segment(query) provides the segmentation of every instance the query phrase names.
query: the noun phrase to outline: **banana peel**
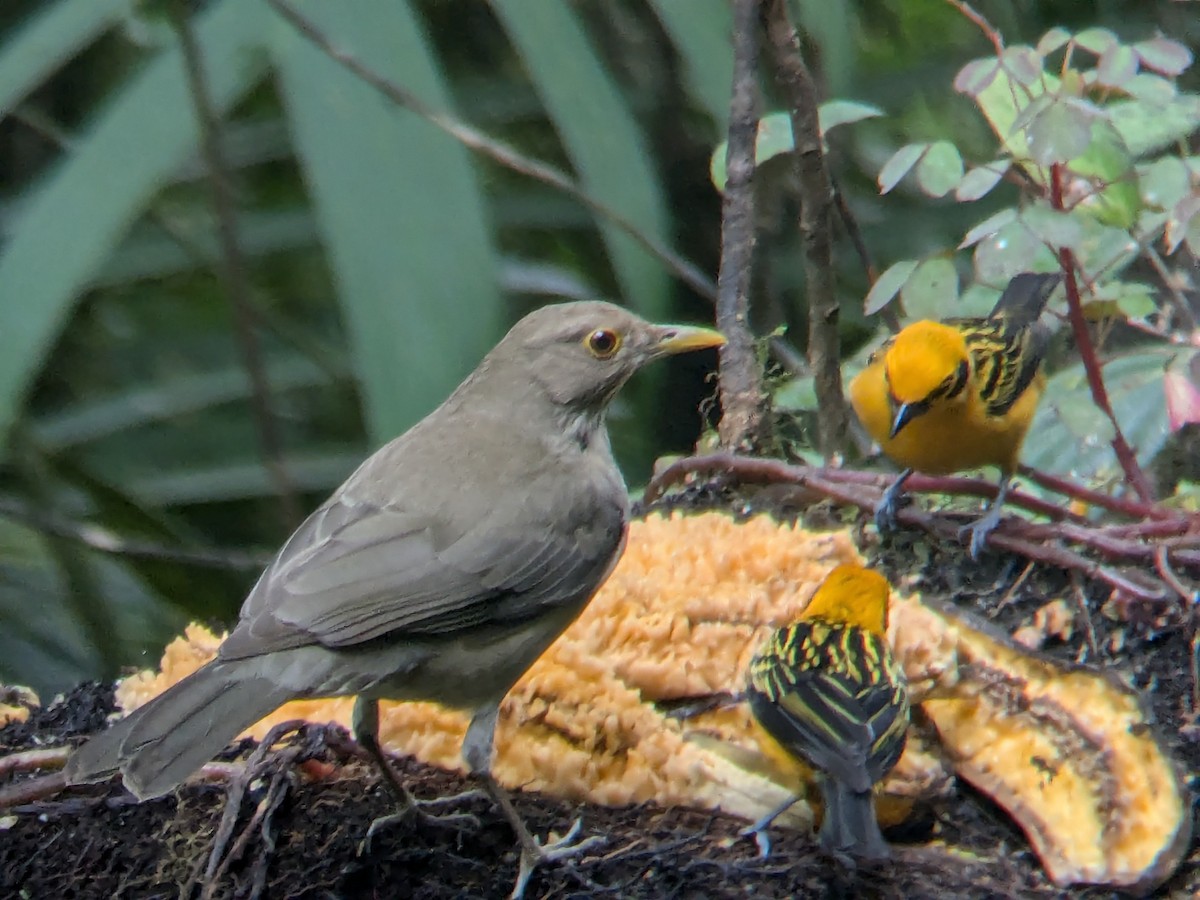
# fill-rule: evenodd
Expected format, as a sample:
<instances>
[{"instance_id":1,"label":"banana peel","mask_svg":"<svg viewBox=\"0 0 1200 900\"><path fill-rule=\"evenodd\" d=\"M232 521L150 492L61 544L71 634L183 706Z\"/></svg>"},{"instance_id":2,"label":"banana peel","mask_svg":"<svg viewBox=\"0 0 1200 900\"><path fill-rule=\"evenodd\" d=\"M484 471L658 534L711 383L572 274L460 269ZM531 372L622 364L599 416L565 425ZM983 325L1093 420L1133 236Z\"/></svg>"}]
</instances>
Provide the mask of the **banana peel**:
<instances>
[{"instance_id":1,"label":"banana peel","mask_svg":"<svg viewBox=\"0 0 1200 900\"><path fill-rule=\"evenodd\" d=\"M1058 885L1097 884L1118 887L1139 895L1153 889L1171 876L1187 850L1192 830L1191 802L1179 767L1165 747L1137 693L1110 674L1053 660L1017 645L988 624L947 605L910 597L894 600L892 642L911 680L925 690L920 709L937 730L940 745L957 775L994 800L1021 826L1051 879Z\"/></svg>"}]
</instances>

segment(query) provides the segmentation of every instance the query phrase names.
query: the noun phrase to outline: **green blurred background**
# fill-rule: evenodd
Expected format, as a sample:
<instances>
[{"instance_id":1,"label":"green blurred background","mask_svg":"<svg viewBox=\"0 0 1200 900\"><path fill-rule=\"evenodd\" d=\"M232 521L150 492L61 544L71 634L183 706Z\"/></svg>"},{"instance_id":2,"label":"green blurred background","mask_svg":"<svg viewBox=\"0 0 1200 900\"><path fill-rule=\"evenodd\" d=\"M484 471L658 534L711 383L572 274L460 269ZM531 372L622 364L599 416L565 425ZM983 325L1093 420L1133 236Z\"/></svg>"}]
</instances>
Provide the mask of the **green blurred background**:
<instances>
[{"instance_id":1,"label":"green blurred background","mask_svg":"<svg viewBox=\"0 0 1200 900\"><path fill-rule=\"evenodd\" d=\"M222 254L178 37L159 5L122 0L6 0L0 8L0 478L0 678L46 692L156 661L163 643L191 619L228 622L265 558L295 524L263 460L261 436L233 309L217 275ZM189 6L231 173L240 247L286 475L300 510L312 509L369 452L434 407L522 312L559 297L606 297L658 320L704 321L712 310L634 241L566 196L478 157L410 112L399 110L300 36L261 0L212 0ZM432 105L573 174L585 188L716 279L721 199L708 180L709 154L723 137L732 67L727 0L296 0L335 44ZM874 179L883 161L905 142L948 138L985 161L995 141L970 103L950 88L957 69L991 50L979 31L943 0L797 0L791 7L825 96L877 104L886 116L838 131L830 160L878 267L956 244L962 230L1014 196L1003 189L970 208L902 189L880 198ZM696 404L712 392L709 356L640 377L612 413L614 441L631 484L643 483L657 454L690 448L703 424ZM1035 41L1049 26L1104 26L1131 40L1163 32L1195 48L1200 31L1197 3L1156 0L1034 2L981 0L975 6L1013 43ZM794 205L784 192L763 191L756 296L759 329L785 325L802 353L804 290ZM860 314L867 278L851 251L838 250L846 346L857 348L874 328ZM127 553L93 549L120 538Z\"/></svg>"}]
</instances>

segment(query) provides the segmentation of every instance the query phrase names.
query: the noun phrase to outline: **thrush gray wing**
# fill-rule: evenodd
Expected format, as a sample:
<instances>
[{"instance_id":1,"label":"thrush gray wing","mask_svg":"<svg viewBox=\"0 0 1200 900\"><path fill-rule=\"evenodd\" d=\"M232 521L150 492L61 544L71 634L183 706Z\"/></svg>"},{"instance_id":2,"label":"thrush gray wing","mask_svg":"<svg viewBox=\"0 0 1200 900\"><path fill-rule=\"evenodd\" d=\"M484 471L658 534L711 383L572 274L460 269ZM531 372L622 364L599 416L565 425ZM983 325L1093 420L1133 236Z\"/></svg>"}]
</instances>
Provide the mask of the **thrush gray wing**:
<instances>
[{"instance_id":1,"label":"thrush gray wing","mask_svg":"<svg viewBox=\"0 0 1200 900\"><path fill-rule=\"evenodd\" d=\"M528 509L501 526L488 510L461 529L435 514L407 510L401 505L380 505L336 497L302 524L258 582L244 604L239 624L221 648L223 658L236 658L310 644L344 648L388 635L443 635L501 620L511 625L559 604L575 602L594 590L607 573L624 538L624 512L620 505L601 503L590 509L564 509L551 521Z\"/></svg>"}]
</instances>

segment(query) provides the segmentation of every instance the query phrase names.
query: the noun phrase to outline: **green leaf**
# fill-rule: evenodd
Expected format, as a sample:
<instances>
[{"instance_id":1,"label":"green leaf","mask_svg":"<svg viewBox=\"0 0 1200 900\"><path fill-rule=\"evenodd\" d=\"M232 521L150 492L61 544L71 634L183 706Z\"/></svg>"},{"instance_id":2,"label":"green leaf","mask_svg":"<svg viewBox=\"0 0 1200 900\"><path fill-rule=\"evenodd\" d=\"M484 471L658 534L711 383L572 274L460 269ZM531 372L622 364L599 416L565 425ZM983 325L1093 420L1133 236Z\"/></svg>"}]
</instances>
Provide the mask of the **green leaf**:
<instances>
[{"instance_id":1,"label":"green leaf","mask_svg":"<svg viewBox=\"0 0 1200 900\"><path fill-rule=\"evenodd\" d=\"M661 188L638 124L593 49L575 10L569 5L531 0L497 0L491 5L517 49L585 188L659 240L669 244L670 227ZM606 221L598 221L625 303L652 319L665 319L669 310L668 280L659 262L633 239Z\"/></svg>"},{"instance_id":2,"label":"green leaf","mask_svg":"<svg viewBox=\"0 0 1200 900\"><path fill-rule=\"evenodd\" d=\"M893 299L916 269L920 261L915 260L902 260L892 265L878 278L869 291L864 301L864 315L872 315L880 311Z\"/></svg>"},{"instance_id":3,"label":"green leaf","mask_svg":"<svg viewBox=\"0 0 1200 900\"><path fill-rule=\"evenodd\" d=\"M1003 56L1004 67L1009 76L1020 85L1028 86L1038 82L1043 77L1043 61L1041 55L1031 47L1017 45L1005 49Z\"/></svg>"},{"instance_id":4,"label":"green leaf","mask_svg":"<svg viewBox=\"0 0 1200 900\"><path fill-rule=\"evenodd\" d=\"M1200 125L1200 96L1193 94L1181 94L1166 104L1150 104L1137 100L1117 101L1107 107L1111 122L1124 141L1130 153L1136 158L1165 148L1191 135Z\"/></svg>"},{"instance_id":5,"label":"green leaf","mask_svg":"<svg viewBox=\"0 0 1200 900\"><path fill-rule=\"evenodd\" d=\"M733 73L733 59L731 39L732 16L729 4L723 0L651 0L651 5L670 37L683 62L685 82L692 97L713 119L720 134L726 132Z\"/></svg>"},{"instance_id":6,"label":"green leaf","mask_svg":"<svg viewBox=\"0 0 1200 900\"><path fill-rule=\"evenodd\" d=\"M1144 66L1168 76L1178 76L1193 63L1193 55L1187 46L1177 41L1160 36L1153 39L1136 43L1132 46Z\"/></svg>"},{"instance_id":7,"label":"green leaf","mask_svg":"<svg viewBox=\"0 0 1200 900\"><path fill-rule=\"evenodd\" d=\"M921 159L931 145L923 142L905 145L895 152L889 160L882 167L877 178L881 194L885 194L891 191L899 182Z\"/></svg>"},{"instance_id":8,"label":"green leaf","mask_svg":"<svg viewBox=\"0 0 1200 900\"><path fill-rule=\"evenodd\" d=\"M998 81L1008 82L1007 76L1003 74L1003 68L999 60L993 57L989 57L969 62L957 73L953 83L955 90L973 98L978 98Z\"/></svg>"},{"instance_id":9,"label":"green leaf","mask_svg":"<svg viewBox=\"0 0 1200 900\"><path fill-rule=\"evenodd\" d=\"M0 49L0 117L4 116L49 76L118 20L129 0L59 0L53 3L43 3L40 11L30 17Z\"/></svg>"},{"instance_id":10,"label":"green leaf","mask_svg":"<svg viewBox=\"0 0 1200 900\"><path fill-rule=\"evenodd\" d=\"M257 459L236 459L209 466L202 466L192 462L174 469L145 470L128 478L129 491L150 504L163 507L180 506L198 503L216 503L277 496L275 485L261 461ZM332 451L286 454L281 461L294 487L305 492L328 493L346 479L364 459L362 451Z\"/></svg>"},{"instance_id":11,"label":"green leaf","mask_svg":"<svg viewBox=\"0 0 1200 900\"><path fill-rule=\"evenodd\" d=\"M1091 126L1094 115L1080 104L1063 99L1051 103L1030 122L1028 128L1028 150L1031 159L1039 165L1048 166L1054 163L1065 163L1083 154L1088 148L1091 137Z\"/></svg>"},{"instance_id":12,"label":"green leaf","mask_svg":"<svg viewBox=\"0 0 1200 900\"><path fill-rule=\"evenodd\" d=\"M791 152L795 147L790 115L786 112L775 112L760 117L756 135L756 164L760 165L780 155ZM833 100L819 106L819 126L822 137L833 127L883 115L882 111L872 105L846 100ZM724 140L715 148L710 161L710 176L713 183L718 189L723 191L727 179L726 162L728 143Z\"/></svg>"},{"instance_id":13,"label":"green leaf","mask_svg":"<svg viewBox=\"0 0 1200 900\"><path fill-rule=\"evenodd\" d=\"M214 406L246 399L253 393L244 365L238 364L194 375L165 379L152 385L138 386L115 395L76 404L52 415L43 416L33 423L31 431L41 447L51 450L59 450L104 439L120 432L137 428L172 418L196 413ZM308 359L294 358L269 361L266 367L268 381L276 397L288 391L327 383L328 375Z\"/></svg>"},{"instance_id":14,"label":"green leaf","mask_svg":"<svg viewBox=\"0 0 1200 900\"><path fill-rule=\"evenodd\" d=\"M986 219L969 230L959 244L958 249L965 249L994 234L1018 218L1018 210L1013 207L1007 207L990 216Z\"/></svg>"},{"instance_id":15,"label":"green leaf","mask_svg":"<svg viewBox=\"0 0 1200 900\"><path fill-rule=\"evenodd\" d=\"M976 167L966 173L959 183L955 191L955 197L960 202L970 202L980 199L988 194L999 182L1012 166L1011 160L996 160L985 165Z\"/></svg>"},{"instance_id":16,"label":"green leaf","mask_svg":"<svg viewBox=\"0 0 1200 900\"><path fill-rule=\"evenodd\" d=\"M1149 206L1162 210L1168 210L1190 193L1191 187L1189 169L1182 159L1172 156L1167 156L1157 160L1139 172L1138 182L1141 190L1142 200Z\"/></svg>"},{"instance_id":17,"label":"green leaf","mask_svg":"<svg viewBox=\"0 0 1200 900\"><path fill-rule=\"evenodd\" d=\"M69 157L28 202L14 223L15 232L0 254L0 283L22 302L0 304L0 330L7 348L0 356L0 436L19 418L24 397L80 294L132 222L197 144L196 126L179 53L174 49L160 54L119 93ZM262 59L253 52L268 22L260 3L220 0L197 22L196 35L204 57L213 101L220 110L228 107L262 76ZM136 164L114 165L115 160L136 160Z\"/></svg>"},{"instance_id":18,"label":"green leaf","mask_svg":"<svg viewBox=\"0 0 1200 900\"><path fill-rule=\"evenodd\" d=\"M1040 240L1052 247L1059 248L1064 247L1074 249L1078 247L1083 239L1083 229L1077 217L1069 213L1052 209L1040 203L1036 203L1023 210L1020 219Z\"/></svg>"},{"instance_id":19,"label":"green leaf","mask_svg":"<svg viewBox=\"0 0 1200 900\"><path fill-rule=\"evenodd\" d=\"M1086 152L1071 161L1069 168L1071 173L1089 177L1105 185L1098 193L1091 193L1078 204L1078 208L1094 216L1104 223L1128 229L1133 226L1141 209L1141 202L1133 159L1122 137L1109 122L1099 119L1092 124L1090 141Z\"/></svg>"},{"instance_id":20,"label":"green leaf","mask_svg":"<svg viewBox=\"0 0 1200 900\"><path fill-rule=\"evenodd\" d=\"M1080 32L1075 36L1074 41L1076 45L1085 49L1098 56L1102 54L1119 43L1116 36L1111 30L1098 27L1093 27Z\"/></svg>"},{"instance_id":21,"label":"green leaf","mask_svg":"<svg viewBox=\"0 0 1200 900\"><path fill-rule=\"evenodd\" d=\"M841 125L849 124L871 118L880 117L884 115L883 111L878 107L871 104L855 101L834 99L821 104L818 109L820 131L822 136L827 135L830 130Z\"/></svg>"},{"instance_id":22,"label":"green leaf","mask_svg":"<svg viewBox=\"0 0 1200 900\"><path fill-rule=\"evenodd\" d=\"M1071 32L1064 28L1060 27L1055 27L1047 31L1039 41L1036 47L1037 52L1044 57L1066 45L1071 40Z\"/></svg>"},{"instance_id":23,"label":"green leaf","mask_svg":"<svg viewBox=\"0 0 1200 900\"><path fill-rule=\"evenodd\" d=\"M1096 68L1096 77L1099 84L1119 89L1123 89L1134 77L1138 73L1139 57L1130 46L1117 44L1110 48L1103 53Z\"/></svg>"},{"instance_id":24,"label":"green leaf","mask_svg":"<svg viewBox=\"0 0 1200 900\"><path fill-rule=\"evenodd\" d=\"M1076 363L1050 377L1043 399L1027 438L1022 456L1025 463L1045 471L1093 480L1105 477L1121 477L1111 446L1112 423L1094 406L1081 363ZM1136 352L1108 361L1101 370L1116 418L1141 464L1146 465L1161 448L1169 433L1163 386L1163 369L1172 352L1155 349Z\"/></svg>"},{"instance_id":25,"label":"green leaf","mask_svg":"<svg viewBox=\"0 0 1200 900\"><path fill-rule=\"evenodd\" d=\"M371 442L378 444L398 434L442 401L478 362L503 330L503 311L497 286L497 261L490 242L486 206L468 153L458 142L410 112L402 110L282 22L271 31L281 93L336 281L362 389ZM410 90L435 109L448 109L451 101L410 5L386 0L358 0L354 3L314 4L308 12L326 36L375 71Z\"/></svg>"},{"instance_id":26,"label":"green leaf","mask_svg":"<svg viewBox=\"0 0 1200 900\"><path fill-rule=\"evenodd\" d=\"M912 319L943 319L957 314L958 286L958 276L952 260L944 257L937 257L922 262L903 285L902 294L906 312Z\"/></svg>"},{"instance_id":27,"label":"green leaf","mask_svg":"<svg viewBox=\"0 0 1200 900\"><path fill-rule=\"evenodd\" d=\"M1131 284L1124 285L1127 290L1121 291L1116 300L1119 309L1126 318L1133 319L1143 319L1153 314L1157 309L1157 305L1149 289L1145 285Z\"/></svg>"},{"instance_id":28,"label":"green leaf","mask_svg":"<svg viewBox=\"0 0 1200 900\"><path fill-rule=\"evenodd\" d=\"M755 161L757 166L775 157L792 151L794 147L794 139L790 116L787 112L776 112L763 115L757 124L755 147ZM727 180L727 165L728 141L722 141L715 149L710 160L710 178L717 189L723 191Z\"/></svg>"},{"instance_id":29,"label":"green leaf","mask_svg":"<svg viewBox=\"0 0 1200 900\"><path fill-rule=\"evenodd\" d=\"M1048 269L1053 258L1051 252L1024 223L1018 220L1011 222L981 241L975 251L975 271L978 280L990 284L1005 283L1020 272Z\"/></svg>"},{"instance_id":30,"label":"green leaf","mask_svg":"<svg viewBox=\"0 0 1200 900\"><path fill-rule=\"evenodd\" d=\"M958 186L963 176L963 162L957 147L949 141L939 141L932 143L917 165L916 174L918 183L927 194L933 197L942 197Z\"/></svg>"},{"instance_id":31,"label":"green leaf","mask_svg":"<svg viewBox=\"0 0 1200 900\"><path fill-rule=\"evenodd\" d=\"M1178 90L1174 83L1162 77L1143 72L1139 72L1124 85L1123 91L1136 100L1147 104L1153 107L1161 107L1168 104L1178 96Z\"/></svg>"},{"instance_id":32,"label":"green leaf","mask_svg":"<svg viewBox=\"0 0 1200 900\"><path fill-rule=\"evenodd\" d=\"M90 638L80 616L72 613L70 587L46 539L6 519L0 519L0 623L0 682L28 684L45 698L90 678L112 678L120 665L162 646L163 639L183 626L182 617L160 602L120 561L98 553L79 551L96 583L90 599L102 598L103 609L95 611L106 624L114 640L111 655L102 655Z\"/></svg>"}]
</instances>

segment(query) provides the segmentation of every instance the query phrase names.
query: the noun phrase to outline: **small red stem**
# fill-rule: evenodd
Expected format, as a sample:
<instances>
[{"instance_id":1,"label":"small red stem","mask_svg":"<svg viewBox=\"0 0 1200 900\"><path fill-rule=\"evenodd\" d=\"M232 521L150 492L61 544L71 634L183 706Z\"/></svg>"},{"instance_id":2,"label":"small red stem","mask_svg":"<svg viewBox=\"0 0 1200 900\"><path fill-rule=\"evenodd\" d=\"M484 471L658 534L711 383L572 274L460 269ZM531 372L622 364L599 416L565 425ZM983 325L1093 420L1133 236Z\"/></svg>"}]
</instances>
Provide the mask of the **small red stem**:
<instances>
[{"instance_id":1,"label":"small red stem","mask_svg":"<svg viewBox=\"0 0 1200 900\"><path fill-rule=\"evenodd\" d=\"M1110 420L1114 431L1111 444L1128 484L1144 502L1151 503L1154 498L1150 483L1137 462L1135 454L1127 442L1112 410L1094 345L1088 332L1076 277L1076 263L1073 251L1063 246L1056 251L1064 273L1068 306L1068 316L1081 358L1094 403ZM1063 165L1055 162L1051 167L1051 202L1054 209L1065 210L1063 190Z\"/></svg>"}]
</instances>

